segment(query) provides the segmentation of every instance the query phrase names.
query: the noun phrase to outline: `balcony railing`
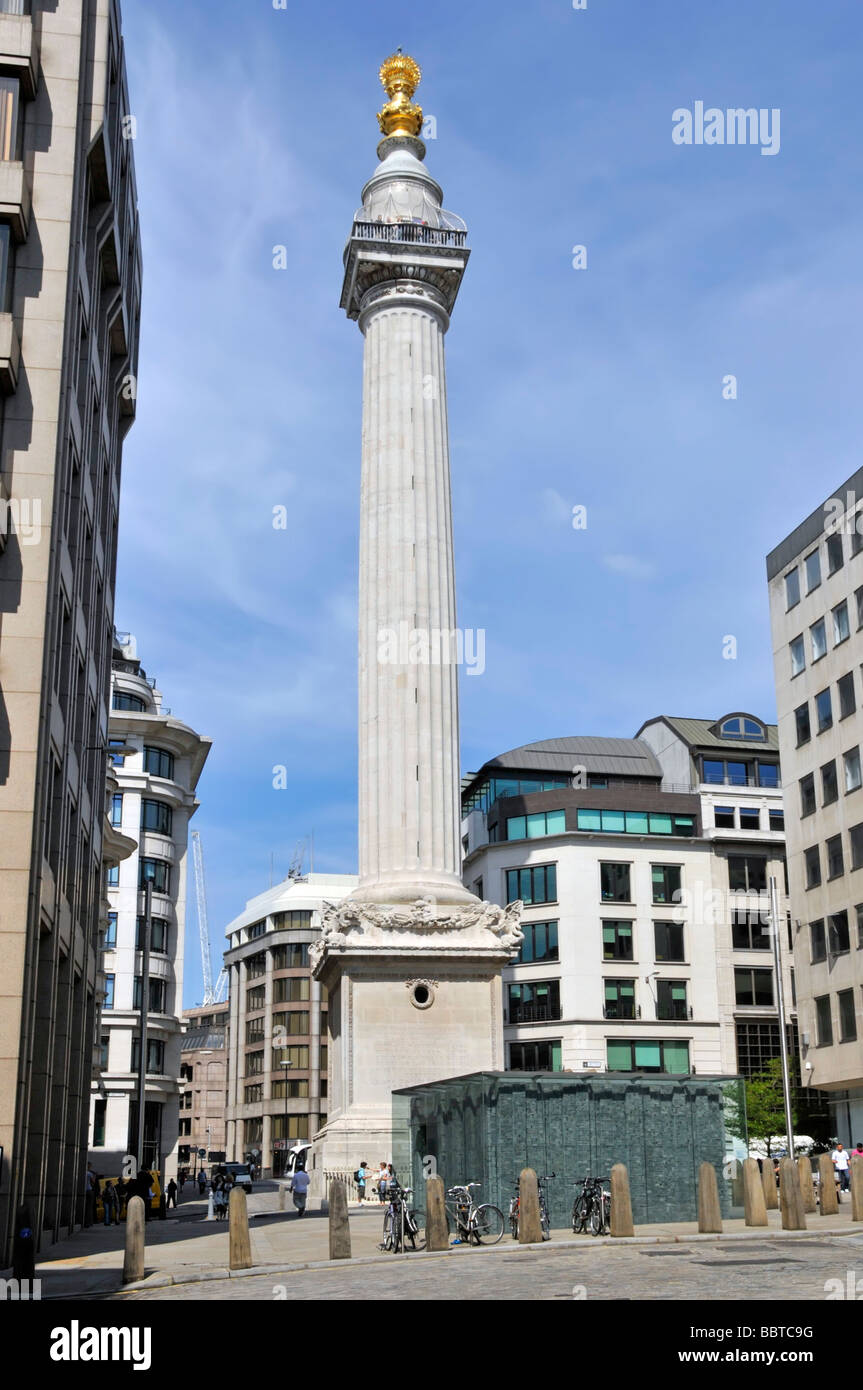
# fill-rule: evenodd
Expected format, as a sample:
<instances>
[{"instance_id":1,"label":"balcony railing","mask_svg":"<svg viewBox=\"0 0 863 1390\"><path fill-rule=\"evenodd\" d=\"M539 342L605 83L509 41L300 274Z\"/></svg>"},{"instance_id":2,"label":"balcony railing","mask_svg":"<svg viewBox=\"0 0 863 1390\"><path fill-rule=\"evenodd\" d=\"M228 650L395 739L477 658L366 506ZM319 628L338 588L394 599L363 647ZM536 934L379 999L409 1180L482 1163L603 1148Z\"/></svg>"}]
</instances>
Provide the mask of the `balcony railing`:
<instances>
[{"instance_id":1,"label":"balcony railing","mask_svg":"<svg viewBox=\"0 0 863 1390\"><path fill-rule=\"evenodd\" d=\"M658 1021L687 1021L693 1018L693 1009L684 1003L677 1003L668 1004L657 1004L656 1014Z\"/></svg>"},{"instance_id":2,"label":"balcony railing","mask_svg":"<svg viewBox=\"0 0 863 1390\"><path fill-rule=\"evenodd\" d=\"M705 773L702 779L703 784L736 787L746 787L777 791L781 789L779 781L760 781L753 775L722 775L710 773Z\"/></svg>"},{"instance_id":3,"label":"balcony railing","mask_svg":"<svg viewBox=\"0 0 863 1390\"><path fill-rule=\"evenodd\" d=\"M511 1005L509 1012L509 1023L514 1024L540 1022L558 1020L562 1017L560 1004L535 1004Z\"/></svg>"},{"instance_id":4,"label":"balcony railing","mask_svg":"<svg viewBox=\"0 0 863 1390\"><path fill-rule=\"evenodd\" d=\"M432 227L419 223L408 222L386 223L354 221L352 236L357 239L385 242L411 243L420 245L459 248L465 245L467 232L453 229Z\"/></svg>"},{"instance_id":5,"label":"balcony railing","mask_svg":"<svg viewBox=\"0 0 863 1390\"><path fill-rule=\"evenodd\" d=\"M608 1020L629 1021L633 1021L641 1018L641 1010L640 1006L636 1007L630 1005L606 1003L603 1009L603 1017Z\"/></svg>"}]
</instances>

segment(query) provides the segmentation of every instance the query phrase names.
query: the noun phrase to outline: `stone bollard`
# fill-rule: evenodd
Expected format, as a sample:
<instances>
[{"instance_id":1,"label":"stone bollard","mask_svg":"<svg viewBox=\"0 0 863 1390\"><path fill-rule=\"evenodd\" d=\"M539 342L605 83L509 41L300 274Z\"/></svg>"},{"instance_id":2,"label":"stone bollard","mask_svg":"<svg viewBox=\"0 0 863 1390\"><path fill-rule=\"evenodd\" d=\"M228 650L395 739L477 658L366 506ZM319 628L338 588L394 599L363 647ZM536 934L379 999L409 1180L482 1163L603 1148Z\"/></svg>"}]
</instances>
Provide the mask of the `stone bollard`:
<instances>
[{"instance_id":1,"label":"stone bollard","mask_svg":"<svg viewBox=\"0 0 863 1390\"><path fill-rule=\"evenodd\" d=\"M819 1156L819 1172L820 1178L819 1187L821 1216L838 1213L839 1205L835 1179L835 1172L832 1160L829 1154L824 1153Z\"/></svg>"},{"instance_id":2,"label":"stone bollard","mask_svg":"<svg viewBox=\"0 0 863 1390\"><path fill-rule=\"evenodd\" d=\"M797 1160L798 1172L804 1213L817 1213L817 1203L815 1193L811 1163L808 1157L802 1157Z\"/></svg>"},{"instance_id":3,"label":"stone bollard","mask_svg":"<svg viewBox=\"0 0 863 1390\"><path fill-rule=\"evenodd\" d=\"M137 1195L130 1198L127 1203L125 1235L125 1247L123 1273L123 1284L143 1280L145 1272L145 1211L143 1199Z\"/></svg>"},{"instance_id":4,"label":"stone bollard","mask_svg":"<svg viewBox=\"0 0 863 1390\"><path fill-rule=\"evenodd\" d=\"M633 1237L634 1233L630 1188L627 1169L624 1164L619 1163L612 1166L610 1173L610 1234L614 1237Z\"/></svg>"},{"instance_id":5,"label":"stone bollard","mask_svg":"<svg viewBox=\"0 0 863 1390\"><path fill-rule=\"evenodd\" d=\"M532 1168L525 1168L520 1172L519 1185L519 1203L518 1240L520 1244L538 1243L542 1240L537 1175Z\"/></svg>"},{"instance_id":6,"label":"stone bollard","mask_svg":"<svg viewBox=\"0 0 863 1390\"><path fill-rule=\"evenodd\" d=\"M250 1241L246 1195L243 1187L235 1186L231 1190L229 1198L229 1269L249 1269L253 1264Z\"/></svg>"},{"instance_id":7,"label":"stone bollard","mask_svg":"<svg viewBox=\"0 0 863 1390\"><path fill-rule=\"evenodd\" d=\"M745 1226L768 1226L768 1220L764 1192L761 1175L758 1168L757 1160L753 1158L748 1158L743 1161L744 1203Z\"/></svg>"},{"instance_id":8,"label":"stone bollard","mask_svg":"<svg viewBox=\"0 0 863 1390\"><path fill-rule=\"evenodd\" d=\"M328 1192L329 1256L330 1260L351 1258L351 1239L349 1226L348 1203L345 1181L335 1179L330 1182Z\"/></svg>"},{"instance_id":9,"label":"stone bollard","mask_svg":"<svg viewBox=\"0 0 863 1390\"><path fill-rule=\"evenodd\" d=\"M858 1154L851 1154L851 1221L863 1221L863 1158Z\"/></svg>"},{"instance_id":10,"label":"stone bollard","mask_svg":"<svg viewBox=\"0 0 863 1390\"><path fill-rule=\"evenodd\" d=\"M163 1221L167 1219L167 1207L166 1198L163 1193L160 1197L159 1202L158 1219Z\"/></svg>"},{"instance_id":11,"label":"stone bollard","mask_svg":"<svg viewBox=\"0 0 863 1390\"><path fill-rule=\"evenodd\" d=\"M445 1202L445 1190L443 1180L439 1175L426 1179L426 1249L430 1251L441 1251L449 1248L449 1238Z\"/></svg>"},{"instance_id":12,"label":"stone bollard","mask_svg":"<svg viewBox=\"0 0 863 1390\"><path fill-rule=\"evenodd\" d=\"M699 1168L698 1179L698 1229L700 1233L722 1233L723 1228L716 1171L710 1162L702 1162Z\"/></svg>"},{"instance_id":13,"label":"stone bollard","mask_svg":"<svg viewBox=\"0 0 863 1390\"><path fill-rule=\"evenodd\" d=\"M779 1199L772 1156L763 1160L761 1175L766 1210L774 1210L779 1208Z\"/></svg>"},{"instance_id":14,"label":"stone bollard","mask_svg":"<svg viewBox=\"0 0 863 1390\"><path fill-rule=\"evenodd\" d=\"M806 1230L806 1222L798 1168L792 1157L787 1156L780 1159L780 1203L782 1228L786 1230Z\"/></svg>"}]
</instances>

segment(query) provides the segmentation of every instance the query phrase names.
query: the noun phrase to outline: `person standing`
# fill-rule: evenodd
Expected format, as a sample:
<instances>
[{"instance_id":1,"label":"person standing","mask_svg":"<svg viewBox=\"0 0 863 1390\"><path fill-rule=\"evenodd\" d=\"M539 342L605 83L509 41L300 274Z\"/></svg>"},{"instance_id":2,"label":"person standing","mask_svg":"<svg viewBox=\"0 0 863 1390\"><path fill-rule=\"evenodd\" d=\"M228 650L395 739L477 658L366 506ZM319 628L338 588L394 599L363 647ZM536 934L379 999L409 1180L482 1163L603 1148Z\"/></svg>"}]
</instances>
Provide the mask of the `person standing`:
<instances>
[{"instance_id":1,"label":"person standing","mask_svg":"<svg viewBox=\"0 0 863 1390\"><path fill-rule=\"evenodd\" d=\"M306 1210L307 1196L310 1180L308 1173L301 1168L293 1174L291 1181L292 1200L297 1212L298 1217L302 1217Z\"/></svg>"},{"instance_id":2,"label":"person standing","mask_svg":"<svg viewBox=\"0 0 863 1390\"><path fill-rule=\"evenodd\" d=\"M383 1160L380 1165L377 1177L377 1182L378 1194L380 1203L386 1202L386 1197L388 1174L387 1163Z\"/></svg>"},{"instance_id":3,"label":"person standing","mask_svg":"<svg viewBox=\"0 0 863 1390\"><path fill-rule=\"evenodd\" d=\"M840 1192L849 1190L850 1184L850 1163L849 1156L842 1143L838 1141L836 1147L830 1156L838 1179Z\"/></svg>"},{"instance_id":4,"label":"person standing","mask_svg":"<svg viewBox=\"0 0 863 1390\"><path fill-rule=\"evenodd\" d=\"M206 1190L207 1183L206 1172L202 1167L198 1172L197 1179L198 1188L200 1197L203 1198Z\"/></svg>"},{"instance_id":5,"label":"person standing","mask_svg":"<svg viewBox=\"0 0 863 1390\"><path fill-rule=\"evenodd\" d=\"M361 1204L365 1200L367 1182L370 1175L370 1171L365 1160L363 1160L353 1176L357 1186L358 1200Z\"/></svg>"},{"instance_id":6,"label":"person standing","mask_svg":"<svg viewBox=\"0 0 863 1390\"><path fill-rule=\"evenodd\" d=\"M172 1206L176 1209L177 1203L178 1185L173 1178L167 1183L166 1194L166 1210Z\"/></svg>"},{"instance_id":7,"label":"person standing","mask_svg":"<svg viewBox=\"0 0 863 1390\"><path fill-rule=\"evenodd\" d=\"M102 1197L104 1212L104 1225L109 1228L113 1222L119 1225L119 1202L115 1185L109 1178L103 1186Z\"/></svg>"},{"instance_id":8,"label":"person standing","mask_svg":"<svg viewBox=\"0 0 863 1390\"><path fill-rule=\"evenodd\" d=\"M84 1225L89 1226L93 1224L95 1217L96 1194L98 1179L92 1164L88 1162L85 1177L85 1198Z\"/></svg>"}]
</instances>

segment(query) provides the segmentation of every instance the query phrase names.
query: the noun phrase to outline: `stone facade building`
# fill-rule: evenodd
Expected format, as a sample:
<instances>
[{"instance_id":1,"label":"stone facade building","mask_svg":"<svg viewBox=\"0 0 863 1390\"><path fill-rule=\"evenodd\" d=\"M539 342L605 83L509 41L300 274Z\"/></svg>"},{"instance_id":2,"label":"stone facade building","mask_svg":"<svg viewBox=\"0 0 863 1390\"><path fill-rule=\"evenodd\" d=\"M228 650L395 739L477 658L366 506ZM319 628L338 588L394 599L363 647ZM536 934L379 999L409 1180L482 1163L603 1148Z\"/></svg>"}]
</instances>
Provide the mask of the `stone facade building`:
<instances>
[{"instance_id":1,"label":"stone facade building","mask_svg":"<svg viewBox=\"0 0 863 1390\"><path fill-rule=\"evenodd\" d=\"M122 441L134 417L141 287L141 259L133 153L119 11L113 0L0 0L0 505L0 995L0 1248L9 1253L11 1213L26 1202L40 1239L57 1237L81 1220L87 1152L87 1120L97 999L108 706Z\"/></svg>"},{"instance_id":2,"label":"stone facade building","mask_svg":"<svg viewBox=\"0 0 863 1390\"><path fill-rule=\"evenodd\" d=\"M115 638L109 744L118 750L114 755L117 789L111 800L111 824L135 841L135 852L107 876L109 908L103 958L105 989L99 1028L100 1067L91 1095L90 1156L98 1173L118 1172L122 1155L137 1151L145 882L152 881L144 1141L144 1162L173 1177L178 1165L182 985L187 891L188 826L199 804L194 793L212 743L173 716L137 658L134 639L125 634Z\"/></svg>"},{"instance_id":3,"label":"stone facade building","mask_svg":"<svg viewBox=\"0 0 863 1390\"><path fill-rule=\"evenodd\" d=\"M830 1129L850 1147L863 1137L863 841L863 554L863 472L861 468L769 554L767 564L785 810L803 1072L805 1083L828 1094L833 1117Z\"/></svg>"},{"instance_id":4,"label":"stone facade building","mask_svg":"<svg viewBox=\"0 0 863 1390\"><path fill-rule=\"evenodd\" d=\"M477 894L503 904L522 898L524 942L515 961L504 969L504 1031L507 1069L630 1072L649 1074L750 1074L780 1052L771 936L767 932L768 877L776 875L785 924L784 843L776 729L751 715L734 714L715 721L663 717L647 722L636 739L562 738L527 745L494 758L464 780L464 881ZM793 1019L791 958L787 936L782 939L784 991Z\"/></svg>"},{"instance_id":5,"label":"stone facade building","mask_svg":"<svg viewBox=\"0 0 863 1390\"><path fill-rule=\"evenodd\" d=\"M186 1027L180 1041L181 1056L178 1165L194 1172L202 1163L218 1162L227 1155L228 1057L227 1036L229 1004L225 1001L185 1010L182 1017Z\"/></svg>"}]
</instances>

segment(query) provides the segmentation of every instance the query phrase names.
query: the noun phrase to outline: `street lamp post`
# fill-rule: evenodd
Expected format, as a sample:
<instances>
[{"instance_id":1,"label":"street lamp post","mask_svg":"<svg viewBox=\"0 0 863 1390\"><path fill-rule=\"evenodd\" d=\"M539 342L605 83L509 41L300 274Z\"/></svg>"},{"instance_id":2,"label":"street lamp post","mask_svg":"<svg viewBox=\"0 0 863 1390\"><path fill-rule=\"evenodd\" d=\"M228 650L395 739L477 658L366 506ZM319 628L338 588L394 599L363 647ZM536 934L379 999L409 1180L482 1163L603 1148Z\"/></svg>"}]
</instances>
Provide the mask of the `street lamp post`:
<instances>
[{"instance_id":1,"label":"street lamp post","mask_svg":"<svg viewBox=\"0 0 863 1390\"><path fill-rule=\"evenodd\" d=\"M285 1124L284 1122L282 1176L284 1176L286 1167L287 1153L288 1122L288 1071L292 1064L291 1059L282 1059L279 1064L284 1070Z\"/></svg>"},{"instance_id":2,"label":"street lamp post","mask_svg":"<svg viewBox=\"0 0 863 1390\"><path fill-rule=\"evenodd\" d=\"M142 1169L144 1164L145 1103L148 1038L149 984L153 873L149 865L144 887L145 895L145 907L143 925L141 976L139 1065L137 1082L138 1104L136 1155L138 1170Z\"/></svg>"}]
</instances>

